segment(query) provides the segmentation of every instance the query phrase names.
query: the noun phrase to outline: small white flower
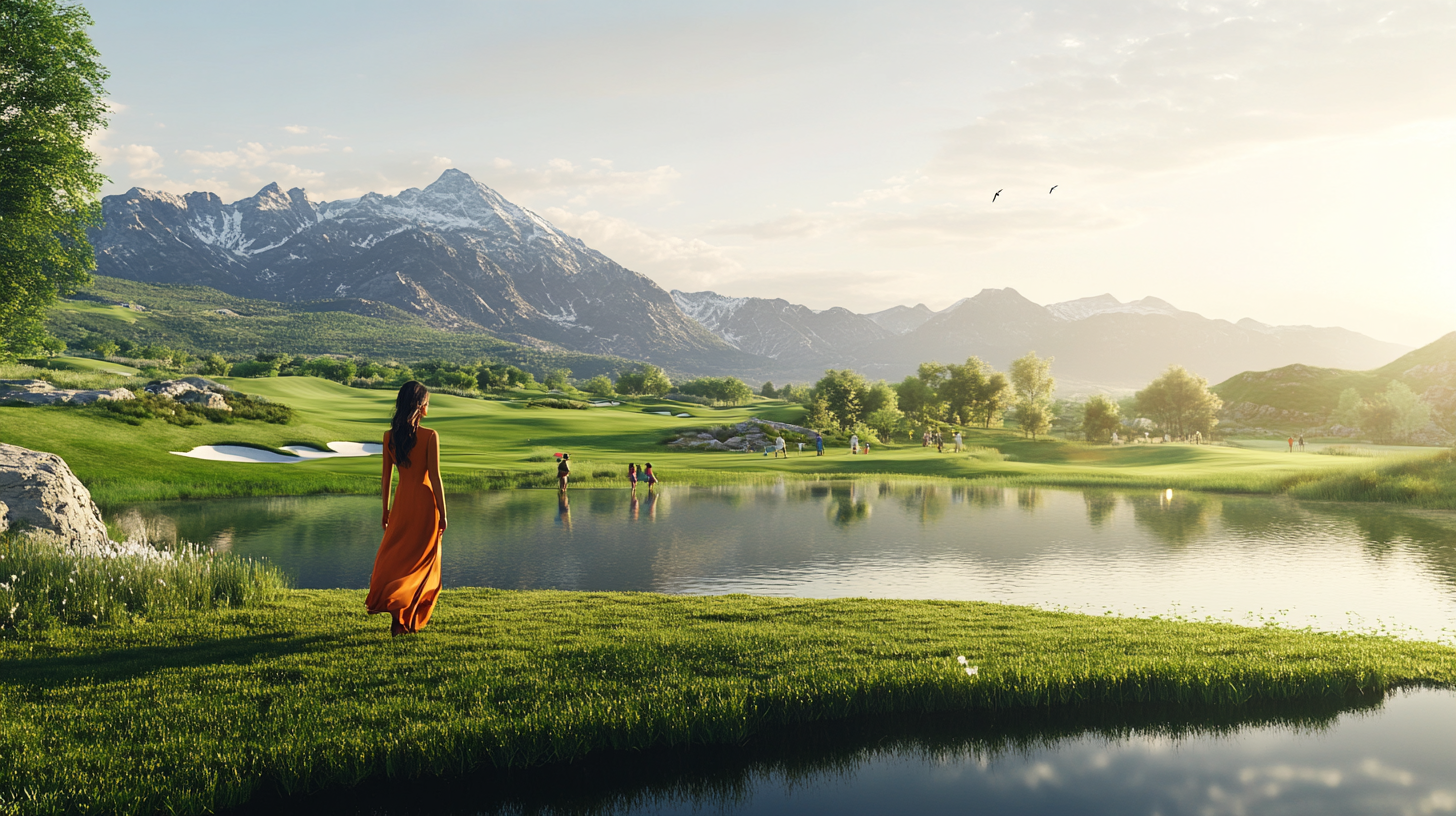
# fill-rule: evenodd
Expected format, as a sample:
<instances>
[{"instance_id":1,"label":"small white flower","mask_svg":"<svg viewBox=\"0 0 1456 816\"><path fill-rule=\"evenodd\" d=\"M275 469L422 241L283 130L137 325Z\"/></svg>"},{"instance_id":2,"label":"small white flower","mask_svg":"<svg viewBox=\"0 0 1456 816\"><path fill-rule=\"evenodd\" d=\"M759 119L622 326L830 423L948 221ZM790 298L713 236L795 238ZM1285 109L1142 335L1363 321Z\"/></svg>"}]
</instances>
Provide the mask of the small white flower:
<instances>
[{"instance_id":1,"label":"small white flower","mask_svg":"<svg viewBox=\"0 0 1456 816\"><path fill-rule=\"evenodd\" d=\"M14 582L18 580L18 576L11 574L10 578L11 582Z\"/></svg>"},{"instance_id":2,"label":"small white flower","mask_svg":"<svg viewBox=\"0 0 1456 816\"><path fill-rule=\"evenodd\" d=\"M978 667L971 666L965 668L966 674L970 676L974 677L978 675Z\"/></svg>"},{"instance_id":3,"label":"small white flower","mask_svg":"<svg viewBox=\"0 0 1456 816\"><path fill-rule=\"evenodd\" d=\"M164 580L159 578L160 579L157 579L158 584L159 584L165 588L166 584Z\"/></svg>"},{"instance_id":4,"label":"small white flower","mask_svg":"<svg viewBox=\"0 0 1456 816\"><path fill-rule=\"evenodd\" d=\"M958 663L964 666L968 663L967 658L963 655L957 657Z\"/></svg>"}]
</instances>

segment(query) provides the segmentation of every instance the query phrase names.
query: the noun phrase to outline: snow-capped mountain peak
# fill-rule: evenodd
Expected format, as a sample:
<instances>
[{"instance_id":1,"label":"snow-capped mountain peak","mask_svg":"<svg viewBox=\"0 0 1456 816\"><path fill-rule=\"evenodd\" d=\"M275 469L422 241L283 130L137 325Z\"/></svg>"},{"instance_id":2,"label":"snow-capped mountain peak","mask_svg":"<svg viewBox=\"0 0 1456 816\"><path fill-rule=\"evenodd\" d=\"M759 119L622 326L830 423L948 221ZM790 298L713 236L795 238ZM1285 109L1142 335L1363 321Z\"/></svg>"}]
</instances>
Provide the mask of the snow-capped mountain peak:
<instances>
[{"instance_id":1,"label":"snow-capped mountain peak","mask_svg":"<svg viewBox=\"0 0 1456 816\"><path fill-rule=\"evenodd\" d=\"M1150 296L1139 300L1123 303L1110 294L1105 294L1052 304L1045 306L1053 315L1064 320L1075 321L1082 320L1096 315L1115 313L1140 314L1162 314L1175 316L1184 313L1162 299Z\"/></svg>"}]
</instances>

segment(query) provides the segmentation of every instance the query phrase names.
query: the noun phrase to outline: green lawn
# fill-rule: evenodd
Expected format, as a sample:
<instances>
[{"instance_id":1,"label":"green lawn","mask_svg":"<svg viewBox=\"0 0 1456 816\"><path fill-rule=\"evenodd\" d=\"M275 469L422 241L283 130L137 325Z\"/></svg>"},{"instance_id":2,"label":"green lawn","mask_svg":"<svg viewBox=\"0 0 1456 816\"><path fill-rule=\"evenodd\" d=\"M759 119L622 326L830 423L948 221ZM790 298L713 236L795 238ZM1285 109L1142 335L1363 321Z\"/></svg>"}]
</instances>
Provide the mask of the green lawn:
<instances>
[{"instance_id":1,"label":"green lawn","mask_svg":"<svg viewBox=\"0 0 1456 816\"><path fill-rule=\"evenodd\" d=\"M1027 484L1278 492L1329 476L1367 471L1402 459L1301 455L1253 447L1170 445L1098 446L1052 439L1026 440L1013 430L968 431L966 444L983 449L957 455L910 444L874 445L872 455L851 456L843 447L831 447L823 458L808 453L778 460L757 454L678 450L661 444L676 431L757 417L791 422L802 418L803 407L765 399L748 406L722 409L652 400L586 410L528 407L524 400L476 399L434 395L426 425L441 432L443 472L455 488L551 485L550 452L571 452L579 477L608 469L622 476L583 480L601 486L624 484L626 463L650 461L668 483L726 484L784 477L813 479L891 476L995 480ZM335 492L372 492L378 485L378 459L334 459L291 464L216 463L170 455L199 445L241 443L274 447L298 443L321 446L330 441L379 441L386 430L394 399L391 391L355 389L308 376L223 380L238 389L295 407L299 419L287 426L250 422L179 427L157 420L133 427L96 409L0 407L0 441L61 454L103 504L152 499ZM646 411L668 409L691 418L661 416Z\"/></svg>"},{"instance_id":2,"label":"green lawn","mask_svg":"<svg viewBox=\"0 0 1456 816\"><path fill-rule=\"evenodd\" d=\"M981 603L878 600L818 600L447 589L431 626L418 636L390 639L386 620L364 616L361 591L296 591L258 608L198 613L110 627L54 627L29 636L0 637L0 813L202 813L247 800L260 791L300 792L372 778L462 773L481 766L518 767L570 760L599 750L739 742L772 726L872 714L1139 702L1232 706L1268 701L1377 695L1395 685L1456 683L1456 650L1432 644L1210 624L1084 616ZM980 673L969 678L955 659L964 654Z\"/></svg>"}]
</instances>

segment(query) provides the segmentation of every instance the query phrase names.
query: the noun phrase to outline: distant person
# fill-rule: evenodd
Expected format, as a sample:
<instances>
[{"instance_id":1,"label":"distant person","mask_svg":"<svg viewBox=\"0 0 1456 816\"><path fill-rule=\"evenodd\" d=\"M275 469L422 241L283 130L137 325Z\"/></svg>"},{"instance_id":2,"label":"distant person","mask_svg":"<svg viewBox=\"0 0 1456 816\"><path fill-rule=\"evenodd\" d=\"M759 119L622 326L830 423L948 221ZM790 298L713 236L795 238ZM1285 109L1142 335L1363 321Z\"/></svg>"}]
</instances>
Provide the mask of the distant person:
<instances>
[{"instance_id":1,"label":"distant person","mask_svg":"<svg viewBox=\"0 0 1456 816\"><path fill-rule=\"evenodd\" d=\"M1304 438L1302 434L1300 434L1297 441L1298 447L1301 452L1305 452L1305 442Z\"/></svg>"},{"instance_id":2,"label":"distant person","mask_svg":"<svg viewBox=\"0 0 1456 816\"><path fill-rule=\"evenodd\" d=\"M653 467L650 462L644 464L644 475L650 491L659 481L654 472Z\"/></svg>"},{"instance_id":3,"label":"distant person","mask_svg":"<svg viewBox=\"0 0 1456 816\"><path fill-rule=\"evenodd\" d=\"M1163 438L1163 442L1168 444L1171 440L1171 438L1169 434L1165 432L1165 434Z\"/></svg>"},{"instance_id":4,"label":"distant person","mask_svg":"<svg viewBox=\"0 0 1456 816\"><path fill-rule=\"evenodd\" d=\"M860 445L859 437L855 434L852 434L850 441L850 451L852 455L859 453Z\"/></svg>"},{"instance_id":5,"label":"distant person","mask_svg":"<svg viewBox=\"0 0 1456 816\"><path fill-rule=\"evenodd\" d=\"M938 453L943 453L944 447L944 441L942 432L938 430L934 434L934 442Z\"/></svg>"},{"instance_id":6,"label":"distant person","mask_svg":"<svg viewBox=\"0 0 1456 816\"><path fill-rule=\"evenodd\" d=\"M569 457L569 453L563 453L557 467L557 477L560 491L567 490L570 472Z\"/></svg>"},{"instance_id":7,"label":"distant person","mask_svg":"<svg viewBox=\"0 0 1456 816\"><path fill-rule=\"evenodd\" d=\"M419 424L428 413L430 394L424 385L412 379L399 389L390 429L384 436L381 487L383 537L373 567L365 606L370 614L388 613L392 619L391 634L395 636L417 632L427 625L441 588L440 542L448 523L440 473L438 433ZM400 478L390 507L391 481L396 468Z\"/></svg>"},{"instance_id":8,"label":"distant person","mask_svg":"<svg viewBox=\"0 0 1456 816\"><path fill-rule=\"evenodd\" d=\"M638 473L636 463L629 463L627 473L628 480L632 491L635 492L638 480Z\"/></svg>"},{"instance_id":9,"label":"distant person","mask_svg":"<svg viewBox=\"0 0 1456 816\"><path fill-rule=\"evenodd\" d=\"M922 433L922 447L929 447L931 440L931 433L928 429Z\"/></svg>"},{"instance_id":10,"label":"distant person","mask_svg":"<svg viewBox=\"0 0 1456 816\"><path fill-rule=\"evenodd\" d=\"M963 435L961 431L957 430L953 438L954 444L954 450L957 454L963 450Z\"/></svg>"},{"instance_id":11,"label":"distant person","mask_svg":"<svg viewBox=\"0 0 1456 816\"><path fill-rule=\"evenodd\" d=\"M871 445L871 441L867 439L863 445L863 454L867 456L870 452Z\"/></svg>"},{"instance_id":12,"label":"distant person","mask_svg":"<svg viewBox=\"0 0 1456 816\"><path fill-rule=\"evenodd\" d=\"M1119 438L1119 434L1114 430L1111 435L1111 440L1112 444L1116 445L1120 442Z\"/></svg>"},{"instance_id":13,"label":"distant person","mask_svg":"<svg viewBox=\"0 0 1456 816\"><path fill-rule=\"evenodd\" d=\"M1289 449L1288 452L1293 452L1295 440L1292 436L1288 438L1288 445Z\"/></svg>"},{"instance_id":14,"label":"distant person","mask_svg":"<svg viewBox=\"0 0 1456 816\"><path fill-rule=\"evenodd\" d=\"M817 456L823 456L825 448L824 445L824 440L822 434L816 433L815 439L816 453Z\"/></svg>"},{"instance_id":15,"label":"distant person","mask_svg":"<svg viewBox=\"0 0 1456 816\"><path fill-rule=\"evenodd\" d=\"M787 458L786 442L782 435L778 435L775 440L775 449L774 458L779 458L780 454L785 458Z\"/></svg>"},{"instance_id":16,"label":"distant person","mask_svg":"<svg viewBox=\"0 0 1456 816\"><path fill-rule=\"evenodd\" d=\"M797 442L798 448L798 452L801 457L804 447L804 442L802 441Z\"/></svg>"}]
</instances>

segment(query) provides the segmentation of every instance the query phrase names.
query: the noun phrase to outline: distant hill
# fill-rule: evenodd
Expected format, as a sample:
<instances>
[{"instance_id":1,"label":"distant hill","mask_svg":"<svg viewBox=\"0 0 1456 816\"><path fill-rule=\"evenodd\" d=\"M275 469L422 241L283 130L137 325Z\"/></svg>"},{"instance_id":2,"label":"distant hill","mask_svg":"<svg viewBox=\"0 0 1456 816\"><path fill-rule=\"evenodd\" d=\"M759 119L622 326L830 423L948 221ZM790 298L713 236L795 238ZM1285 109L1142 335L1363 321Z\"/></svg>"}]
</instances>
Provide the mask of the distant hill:
<instances>
[{"instance_id":1,"label":"distant hill","mask_svg":"<svg viewBox=\"0 0 1456 816\"><path fill-rule=\"evenodd\" d=\"M1321 434L1330 430L1331 416L1343 391L1352 387L1367 401L1383 392L1392 380L1403 382L1432 407L1433 418L1437 425L1449 431L1456 430L1456 331L1428 345L1412 351L1383 366L1361 371L1296 364L1264 371L1247 371L1225 380L1212 388L1226 403L1221 415L1224 428Z\"/></svg>"},{"instance_id":2,"label":"distant hill","mask_svg":"<svg viewBox=\"0 0 1456 816\"><path fill-rule=\"evenodd\" d=\"M268 352L315 355L340 352L378 360L412 362L438 357L463 362L487 358L507 362L540 375L551 368L568 367L581 379L600 373L612 375L633 363L623 358L579 353L556 348L534 348L500 339L484 332L446 331L431 326L424 319L391 306L358 299L340 299L286 304L237 296L204 286L146 284L98 275L74 300L61 300L48 312L48 330L74 343L92 335L181 348L194 354L219 353L233 358ZM132 303L142 310L97 308L114 303Z\"/></svg>"}]
</instances>

